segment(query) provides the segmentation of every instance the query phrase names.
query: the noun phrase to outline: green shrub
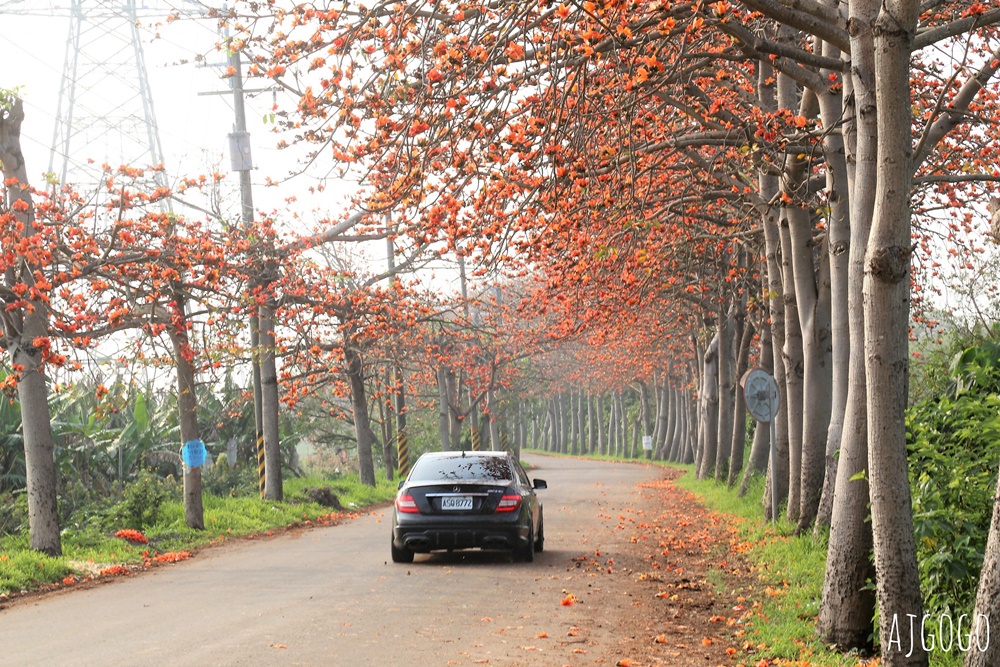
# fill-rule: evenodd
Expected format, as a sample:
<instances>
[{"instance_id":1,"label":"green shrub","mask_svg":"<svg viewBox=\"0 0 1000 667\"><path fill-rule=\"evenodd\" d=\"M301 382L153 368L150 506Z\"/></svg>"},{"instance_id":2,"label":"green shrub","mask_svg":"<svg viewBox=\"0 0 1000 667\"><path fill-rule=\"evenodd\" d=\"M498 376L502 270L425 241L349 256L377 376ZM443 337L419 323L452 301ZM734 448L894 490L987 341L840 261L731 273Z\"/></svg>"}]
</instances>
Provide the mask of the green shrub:
<instances>
[{"instance_id":1,"label":"green shrub","mask_svg":"<svg viewBox=\"0 0 1000 667\"><path fill-rule=\"evenodd\" d=\"M920 572L928 613L958 615L972 611L992 513L1000 451L1000 398L996 393L1000 388L1000 348L991 343L968 349L956 357L951 369L951 381L946 395L914 405L907 413L907 424L911 487Z\"/></svg>"},{"instance_id":2,"label":"green shrub","mask_svg":"<svg viewBox=\"0 0 1000 667\"><path fill-rule=\"evenodd\" d=\"M150 473L143 471L136 480L126 485L122 501L111 509L108 514L109 529L118 529L129 528L141 531L157 523L163 503L173 496L169 483Z\"/></svg>"},{"instance_id":3,"label":"green shrub","mask_svg":"<svg viewBox=\"0 0 1000 667\"><path fill-rule=\"evenodd\" d=\"M22 492L17 493L5 492L0 494L0 535L13 535L27 532L27 495Z\"/></svg>"},{"instance_id":4,"label":"green shrub","mask_svg":"<svg viewBox=\"0 0 1000 667\"><path fill-rule=\"evenodd\" d=\"M210 468L204 470L202 480L204 492L220 497L253 497L259 493L259 483L257 469L242 462L234 468L229 467L225 454L221 454L214 465Z\"/></svg>"}]
</instances>

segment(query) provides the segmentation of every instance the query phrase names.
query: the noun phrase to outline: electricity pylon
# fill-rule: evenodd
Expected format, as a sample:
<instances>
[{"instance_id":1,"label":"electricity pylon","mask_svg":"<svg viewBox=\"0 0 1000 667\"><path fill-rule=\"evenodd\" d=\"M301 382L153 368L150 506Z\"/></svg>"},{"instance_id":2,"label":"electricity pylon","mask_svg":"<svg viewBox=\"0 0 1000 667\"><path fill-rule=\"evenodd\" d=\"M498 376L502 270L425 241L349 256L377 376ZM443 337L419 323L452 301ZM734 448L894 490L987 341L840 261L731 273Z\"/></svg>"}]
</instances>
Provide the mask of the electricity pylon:
<instances>
[{"instance_id":1,"label":"electricity pylon","mask_svg":"<svg viewBox=\"0 0 1000 667\"><path fill-rule=\"evenodd\" d=\"M0 13L69 18L69 28L48 170L59 183L72 183L80 187L93 186L100 177L102 164L143 168L162 166L164 160L147 73L139 25L140 14L162 18L173 9L163 2L155 9L145 5L139 11L134 0L8 0L0 3ZM166 175L161 170L153 176L157 184L166 186Z\"/></svg>"}]
</instances>

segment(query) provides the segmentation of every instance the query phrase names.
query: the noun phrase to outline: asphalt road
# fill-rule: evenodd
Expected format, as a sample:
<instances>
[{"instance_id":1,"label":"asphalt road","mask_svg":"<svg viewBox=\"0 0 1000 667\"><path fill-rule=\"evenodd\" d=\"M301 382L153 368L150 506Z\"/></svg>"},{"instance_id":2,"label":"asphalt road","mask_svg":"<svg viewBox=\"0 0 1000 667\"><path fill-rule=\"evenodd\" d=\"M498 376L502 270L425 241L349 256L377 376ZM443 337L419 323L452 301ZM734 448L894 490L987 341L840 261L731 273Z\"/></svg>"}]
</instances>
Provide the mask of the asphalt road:
<instances>
[{"instance_id":1,"label":"asphalt road","mask_svg":"<svg viewBox=\"0 0 1000 667\"><path fill-rule=\"evenodd\" d=\"M528 474L547 480L549 489L539 492L545 509L546 549L533 563L513 562L508 555L485 552L418 555L413 565L392 564L389 558L391 508L384 508L338 526L310 528L263 540L241 541L200 552L193 559L102 585L18 602L0 612L0 665L118 666L123 665L365 665L423 667L442 665L546 665L593 664L600 644L615 642L615 611L594 604L560 605L570 591L584 600L590 582L572 568L582 554L615 553L624 537L599 516L630 504L639 495L636 485L657 475L656 469L646 466L547 457L531 454L526 458L537 467Z\"/></svg>"}]
</instances>

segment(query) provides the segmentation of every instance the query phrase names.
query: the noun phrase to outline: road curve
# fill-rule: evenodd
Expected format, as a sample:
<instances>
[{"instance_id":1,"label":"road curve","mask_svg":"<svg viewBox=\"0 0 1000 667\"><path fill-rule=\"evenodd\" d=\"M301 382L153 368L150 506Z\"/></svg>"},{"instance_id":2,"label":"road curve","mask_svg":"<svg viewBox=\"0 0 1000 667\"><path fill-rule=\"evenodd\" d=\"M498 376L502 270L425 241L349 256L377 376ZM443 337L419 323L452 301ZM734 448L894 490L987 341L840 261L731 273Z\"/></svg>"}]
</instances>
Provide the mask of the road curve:
<instances>
[{"instance_id":1,"label":"road curve","mask_svg":"<svg viewBox=\"0 0 1000 667\"><path fill-rule=\"evenodd\" d=\"M417 555L414 564L399 565L389 562L390 508L384 508L340 525L296 531L269 539L239 542L202 551L191 560L93 587L16 602L0 612L0 665L118 666L155 665L268 665L364 665L426 667L441 665L584 665L599 660L599 644L615 642L614 611L593 604L561 605L560 601L573 590L582 602L591 583L573 571L574 557L596 553L615 554L624 536L599 518L599 513L630 505L639 495L637 484L660 476L654 467L527 454L531 476L547 480L549 489L541 491L545 515L546 550L532 563L513 562L507 555L481 552Z\"/></svg>"}]
</instances>

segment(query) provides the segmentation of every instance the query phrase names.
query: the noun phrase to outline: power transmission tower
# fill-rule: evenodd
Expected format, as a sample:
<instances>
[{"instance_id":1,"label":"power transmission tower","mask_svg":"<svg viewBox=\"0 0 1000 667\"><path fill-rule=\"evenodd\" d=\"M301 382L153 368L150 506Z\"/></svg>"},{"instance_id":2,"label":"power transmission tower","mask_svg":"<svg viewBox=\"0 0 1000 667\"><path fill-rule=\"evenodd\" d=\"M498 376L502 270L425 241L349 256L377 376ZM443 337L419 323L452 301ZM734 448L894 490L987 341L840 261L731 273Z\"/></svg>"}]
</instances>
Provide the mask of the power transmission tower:
<instances>
[{"instance_id":1,"label":"power transmission tower","mask_svg":"<svg viewBox=\"0 0 1000 667\"><path fill-rule=\"evenodd\" d=\"M92 182L100 173L89 165L81 164L70 156L94 160L98 170L103 162L114 167L123 164L138 167L161 166L164 161L138 26L135 0L71 0L70 21L56 123L50 152L49 171L57 175L60 182ZM165 186L165 174L157 172L156 180Z\"/></svg>"},{"instance_id":2,"label":"power transmission tower","mask_svg":"<svg viewBox=\"0 0 1000 667\"><path fill-rule=\"evenodd\" d=\"M145 4L139 9L134 0L10 0L0 3L0 13L69 18L69 28L48 170L61 183L73 183L80 187L93 186L100 177L102 164L143 168L163 166L164 159L145 62L139 23L140 16L163 18L174 9L162 2L155 8ZM157 185L166 185L166 174L159 170L153 177Z\"/></svg>"}]
</instances>

